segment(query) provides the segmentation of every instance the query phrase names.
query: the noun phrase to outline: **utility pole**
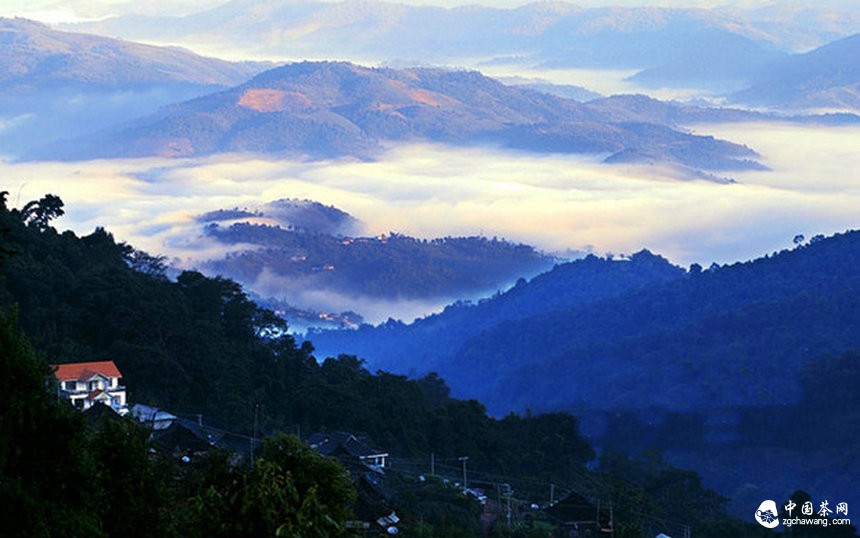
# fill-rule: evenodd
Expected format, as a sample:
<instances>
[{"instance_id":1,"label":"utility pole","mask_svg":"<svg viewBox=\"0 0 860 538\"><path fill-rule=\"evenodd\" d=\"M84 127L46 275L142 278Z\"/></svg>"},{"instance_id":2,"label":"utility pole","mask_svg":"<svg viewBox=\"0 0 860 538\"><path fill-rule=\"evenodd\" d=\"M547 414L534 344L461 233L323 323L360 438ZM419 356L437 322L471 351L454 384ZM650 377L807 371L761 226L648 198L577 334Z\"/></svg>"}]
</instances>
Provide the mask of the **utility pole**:
<instances>
[{"instance_id":1,"label":"utility pole","mask_svg":"<svg viewBox=\"0 0 860 538\"><path fill-rule=\"evenodd\" d=\"M506 498L506 515L507 525L509 529L511 525L511 500L512 490L510 484L504 483L506 484L502 484Z\"/></svg>"},{"instance_id":2,"label":"utility pole","mask_svg":"<svg viewBox=\"0 0 860 538\"><path fill-rule=\"evenodd\" d=\"M467 456L464 456L457 458L462 462L463 466L463 489L466 490L468 486L467 479L467 466L466 462L468 461L469 457Z\"/></svg>"},{"instance_id":3,"label":"utility pole","mask_svg":"<svg viewBox=\"0 0 860 538\"><path fill-rule=\"evenodd\" d=\"M436 475L435 470L435 453L431 451L431 476L435 476Z\"/></svg>"},{"instance_id":4,"label":"utility pole","mask_svg":"<svg viewBox=\"0 0 860 538\"><path fill-rule=\"evenodd\" d=\"M610 499L610 504L609 508L610 514L610 521L609 521L611 532L611 536L614 537L615 535L615 527L614 518L613 505Z\"/></svg>"},{"instance_id":5,"label":"utility pole","mask_svg":"<svg viewBox=\"0 0 860 538\"><path fill-rule=\"evenodd\" d=\"M549 485L551 486L550 491L550 505L551 507L554 503L554 495L555 485L556 484L552 483Z\"/></svg>"},{"instance_id":6,"label":"utility pole","mask_svg":"<svg viewBox=\"0 0 860 538\"><path fill-rule=\"evenodd\" d=\"M259 403L255 403L254 412L254 421L253 425L252 436L250 440L250 447L249 458L251 469L254 465L254 453L256 442L256 438L258 426L258 417Z\"/></svg>"}]
</instances>

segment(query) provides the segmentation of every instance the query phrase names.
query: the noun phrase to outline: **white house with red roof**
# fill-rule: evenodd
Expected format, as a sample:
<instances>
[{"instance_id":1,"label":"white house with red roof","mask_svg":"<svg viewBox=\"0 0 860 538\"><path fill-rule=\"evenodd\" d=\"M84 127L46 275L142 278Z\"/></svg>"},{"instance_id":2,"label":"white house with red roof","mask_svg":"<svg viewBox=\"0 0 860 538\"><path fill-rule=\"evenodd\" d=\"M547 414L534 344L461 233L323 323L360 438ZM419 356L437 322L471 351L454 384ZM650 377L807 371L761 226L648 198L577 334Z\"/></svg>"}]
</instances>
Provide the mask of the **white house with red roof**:
<instances>
[{"instance_id":1,"label":"white house with red roof","mask_svg":"<svg viewBox=\"0 0 860 538\"><path fill-rule=\"evenodd\" d=\"M100 402L110 407L119 413L124 415L128 412L126 396L126 388L120 384L121 374L113 361L97 361L54 365L60 395L70 400L73 406L82 410L89 409L93 404Z\"/></svg>"}]
</instances>

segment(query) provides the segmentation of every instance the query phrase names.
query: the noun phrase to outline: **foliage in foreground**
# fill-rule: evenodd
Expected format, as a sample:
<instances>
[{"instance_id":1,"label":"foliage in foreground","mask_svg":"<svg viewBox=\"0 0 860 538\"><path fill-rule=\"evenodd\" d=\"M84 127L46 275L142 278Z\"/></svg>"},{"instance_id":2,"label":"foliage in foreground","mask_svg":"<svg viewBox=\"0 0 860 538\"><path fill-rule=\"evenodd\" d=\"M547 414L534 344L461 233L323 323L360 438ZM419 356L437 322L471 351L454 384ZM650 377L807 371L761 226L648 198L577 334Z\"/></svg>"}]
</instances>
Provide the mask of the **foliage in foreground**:
<instances>
[{"instance_id":1,"label":"foliage in foreground","mask_svg":"<svg viewBox=\"0 0 860 538\"><path fill-rule=\"evenodd\" d=\"M355 493L343 467L336 461L321 456L294 437L278 434L266 440L261 456L252 470L231 465L225 454L214 453L198 464L184 465L149 454L146 430L129 420L117 418L93 422L63 402L58 402L46 388L45 380L50 374L44 363L36 358L13 320L0 313L0 387L4 394L0 410L0 535L8 537L112 537L188 537L273 536L321 538L344 535L344 523L350 516Z\"/></svg>"}]
</instances>

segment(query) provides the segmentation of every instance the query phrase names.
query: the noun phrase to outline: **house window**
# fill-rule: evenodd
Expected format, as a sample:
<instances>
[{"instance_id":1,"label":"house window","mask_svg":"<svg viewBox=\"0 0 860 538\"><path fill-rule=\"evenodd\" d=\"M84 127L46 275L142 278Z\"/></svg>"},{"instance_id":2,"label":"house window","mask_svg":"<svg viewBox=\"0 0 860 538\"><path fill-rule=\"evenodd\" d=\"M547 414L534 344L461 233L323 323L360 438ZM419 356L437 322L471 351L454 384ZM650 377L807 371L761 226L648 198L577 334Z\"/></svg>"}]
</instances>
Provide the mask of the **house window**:
<instances>
[{"instance_id":1,"label":"house window","mask_svg":"<svg viewBox=\"0 0 860 538\"><path fill-rule=\"evenodd\" d=\"M75 391L77 387L77 382L75 381L66 381L65 384L65 390L70 391Z\"/></svg>"}]
</instances>

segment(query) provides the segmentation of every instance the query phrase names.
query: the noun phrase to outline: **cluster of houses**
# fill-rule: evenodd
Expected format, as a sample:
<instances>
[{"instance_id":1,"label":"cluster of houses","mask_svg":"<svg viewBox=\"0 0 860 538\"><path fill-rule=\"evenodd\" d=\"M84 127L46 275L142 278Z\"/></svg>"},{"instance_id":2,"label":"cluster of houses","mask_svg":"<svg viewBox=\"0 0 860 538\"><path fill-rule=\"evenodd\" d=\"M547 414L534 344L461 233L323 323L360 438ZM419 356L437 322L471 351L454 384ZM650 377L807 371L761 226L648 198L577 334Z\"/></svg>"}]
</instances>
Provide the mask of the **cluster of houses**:
<instances>
[{"instance_id":1,"label":"cluster of houses","mask_svg":"<svg viewBox=\"0 0 860 538\"><path fill-rule=\"evenodd\" d=\"M212 449L225 449L233 455L233 462L238 465L252 461L262 444L260 439L235 433L224 427L204 423L200 415L195 419L183 418L160 409L142 404L129 405L125 388L121 383L122 375L113 360L54 365L58 398L65 398L76 408L89 413L105 412L108 408L119 415L129 415L150 429L153 449L182 462L191 463L203 457ZM351 528L361 531L379 531L397 535L399 518L389 503L393 493L386 489L384 477L389 461L389 453L372 447L367 440L346 432L318 432L305 439L309 446L324 456L338 459L349 473L358 494L358 499L355 509L356 520L348 522ZM563 523L561 528L570 537L613 535L611 514L576 493L571 493L568 497L546 509L547 513ZM669 538L662 534L657 538Z\"/></svg>"},{"instance_id":2,"label":"cluster of houses","mask_svg":"<svg viewBox=\"0 0 860 538\"><path fill-rule=\"evenodd\" d=\"M122 374L113 361L99 361L53 365L58 397L70 401L71 405L90 415L112 414L110 410L121 416L129 415L150 429L152 449L179 461L190 464L203 458L213 449L225 449L232 455L232 462L237 465L252 462L262 445L261 439L232 432L228 426L203 423L202 415L191 418L182 417L151 406L128 403L125 387L121 384ZM391 493L384 487L384 476L389 456L388 452L372 448L366 440L345 432L313 433L305 442L322 455L338 459L348 472L358 493L358 501L354 509L357 519L349 522L349 526L360 531L380 531L396 535L399 518L390 505Z\"/></svg>"}]
</instances>

